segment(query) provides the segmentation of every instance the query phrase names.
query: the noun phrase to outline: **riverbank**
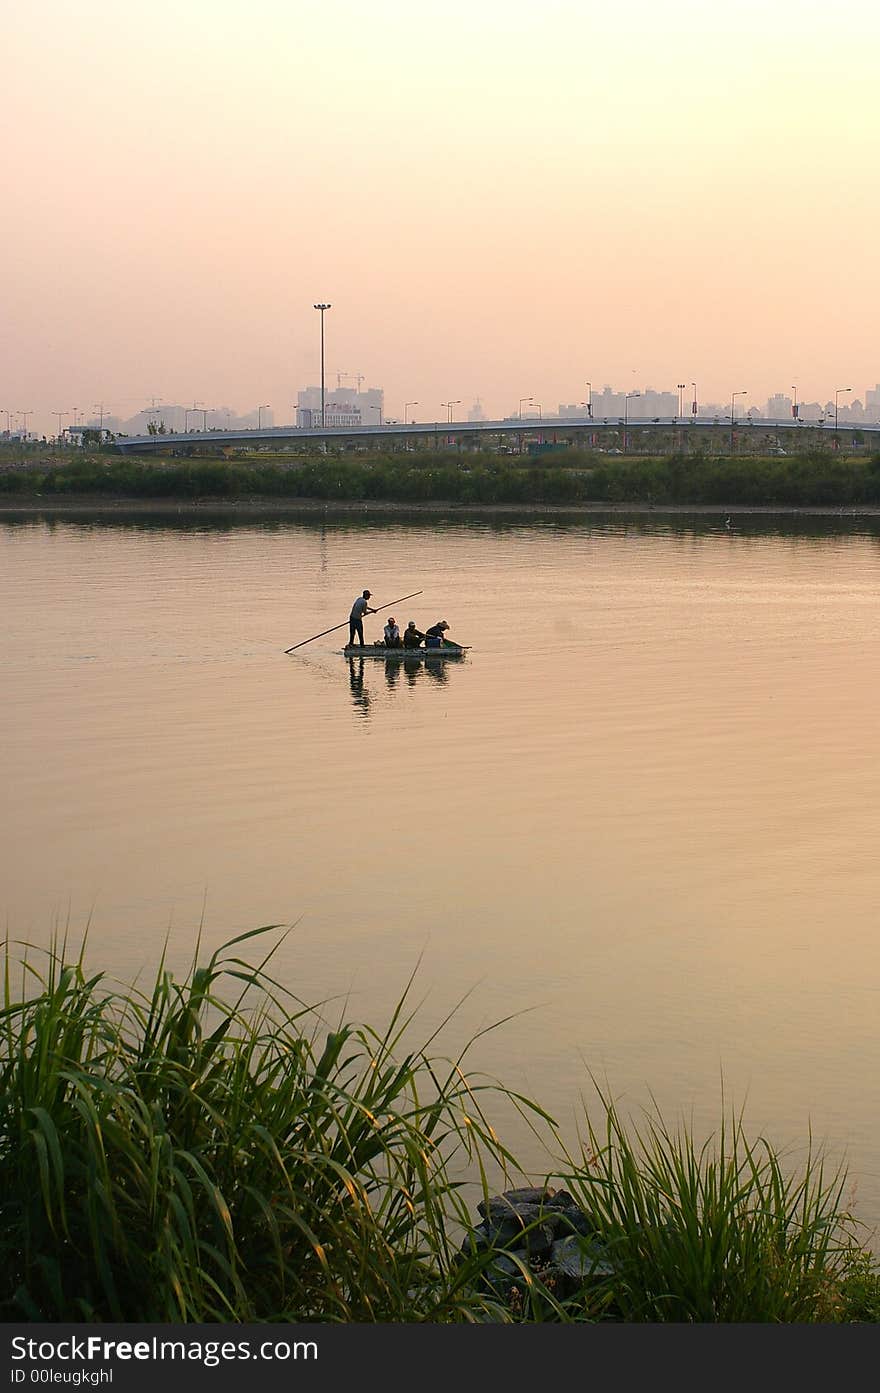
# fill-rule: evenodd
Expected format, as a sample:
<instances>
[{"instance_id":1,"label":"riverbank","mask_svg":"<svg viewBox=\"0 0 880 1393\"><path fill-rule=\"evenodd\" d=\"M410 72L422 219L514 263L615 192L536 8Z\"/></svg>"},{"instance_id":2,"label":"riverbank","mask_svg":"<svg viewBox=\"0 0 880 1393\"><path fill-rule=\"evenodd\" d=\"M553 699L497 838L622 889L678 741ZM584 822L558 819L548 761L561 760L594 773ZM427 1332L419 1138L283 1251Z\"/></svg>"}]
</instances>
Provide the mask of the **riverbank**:
<instances>
[{"instance_id":1,"label":"riverbank","mask_svg":"<svg viewBox=\"0 0 880 1393\"><path fill-rule=\"evenodd\" d=\"M680 504L585 502L574 504L463 503L447 501L416 501L412 502L296 499L258 498L203 498L199 499L112 497L103 494L0 496L0 514L154 514L285 515L392 516L396 515L457 516L508 516L526 519L547 516L687 516L720 517L722 522L729 516L778 516L830 518L880 518L880 506L843 507L830 505Z\"/></svg>"},{"instance_id":2,"label":"riverbank","mask_svg":"<svg viewBox=\"0 0 880 1393\"><path fill-rule=\"evenodd\" d=\"M792 509L834 512L880 510L880 455L855 459L824 450L786 458L685 456L609 458L585 451L565 451L550 460L441 456L427 458L330 456L297 461L202 459L137 460L87 456L68 461L8 462L0 472L0 495L4 508L33 508L35 503L86 507L99 502L117 510L127 505L278 510L405 511L504 511L513 516L531 516L538 512L620 513L637 511L711 512L749 509L769 513Z\"/></svg>"}]
</instances>

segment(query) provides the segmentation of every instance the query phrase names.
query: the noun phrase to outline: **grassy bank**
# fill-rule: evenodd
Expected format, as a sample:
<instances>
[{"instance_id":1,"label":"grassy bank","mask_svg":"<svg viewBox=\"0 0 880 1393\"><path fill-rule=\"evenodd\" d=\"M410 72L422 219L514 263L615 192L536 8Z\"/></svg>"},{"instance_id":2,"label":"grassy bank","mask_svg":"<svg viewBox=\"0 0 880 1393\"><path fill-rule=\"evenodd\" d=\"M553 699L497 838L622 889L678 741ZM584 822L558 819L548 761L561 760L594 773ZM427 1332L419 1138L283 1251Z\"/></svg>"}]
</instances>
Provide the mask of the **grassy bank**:
<instances>
[{"instance_id":1,"label":"grassy bank","mask_svg":"<svg viewBox=\"0 0 880 1393\"><path fill-rule=\"evenodd\" d=\"M475 1242L462 1174L482 1176L485 1202L494 1176L517 1177L517 1163L491 1125L491 1108L509 1093L467 1074L462 1061L402 1046L411 1031L404 1001L384 1031L346 1023L330 1031L270 976L267 957L254 966L239 954L262 930L233 941L178 981L162 966L150 991L116 990L61 952L33 958L16 990L7 956L0 1056L0 1319L12 1320L237 1321L847 1321L880 1319L880 1280L841 1204L844 1180L810 1159L792 1176L768 1142L750 1143L734 1117L704 1146L655 1118L633 1133L606 1098L601 1125L586 1124L581 1157L548 1160L548 1170L575 1198L586 1224L572 1240L609 1256L563 1294L525 1270L506 1282L498 1280L498 1251ZM537 1104L519 1098L515 1103L538 1126L553 1126Z\"/></svg>"},{"instance_id":2,"label":"grassy bank","mask_svg":"<svg viewBox=\"0 0 880 1393\"><path fill-rule=\"evenodd\" d=\"M443 502L468 505L513 504L555 505L620 504L809 507L880 507L880 453L866 458L842 458L825 449L783 458L686 456L609 458L589 451L561 450L536 461L523 457L445 454L312 457L279 461L119 459L104 453L57 461L32 459L0 469L0 497L42 496L46 500L77 495L113 499L245 500L250 499L345 501L410 503Z\"/></svg>"}]
</instances>

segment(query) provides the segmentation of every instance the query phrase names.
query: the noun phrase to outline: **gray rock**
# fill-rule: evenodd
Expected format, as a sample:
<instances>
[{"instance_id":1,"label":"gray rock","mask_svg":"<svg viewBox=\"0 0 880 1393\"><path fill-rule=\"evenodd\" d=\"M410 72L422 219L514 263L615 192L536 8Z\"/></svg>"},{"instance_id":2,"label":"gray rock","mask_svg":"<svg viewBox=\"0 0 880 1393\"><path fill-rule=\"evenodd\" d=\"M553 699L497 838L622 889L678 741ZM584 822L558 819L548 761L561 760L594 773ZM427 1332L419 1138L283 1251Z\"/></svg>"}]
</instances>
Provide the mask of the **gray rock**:
<instances>
[{"instance_id":1,"label":"gray rock","mask_svg":"<svg viewBox=\"0 0 880 1393\"><path fill-rule=\"evenodd\" d=\"M586 1281L593 1277L604 1277L614 1275L616 1269L604 1245L595 1241L586 1243L579 1237L573 1235L554 1242L551 1251L552 1266L566 1277L579 1283Z\"/></svg>"}]
</instances>

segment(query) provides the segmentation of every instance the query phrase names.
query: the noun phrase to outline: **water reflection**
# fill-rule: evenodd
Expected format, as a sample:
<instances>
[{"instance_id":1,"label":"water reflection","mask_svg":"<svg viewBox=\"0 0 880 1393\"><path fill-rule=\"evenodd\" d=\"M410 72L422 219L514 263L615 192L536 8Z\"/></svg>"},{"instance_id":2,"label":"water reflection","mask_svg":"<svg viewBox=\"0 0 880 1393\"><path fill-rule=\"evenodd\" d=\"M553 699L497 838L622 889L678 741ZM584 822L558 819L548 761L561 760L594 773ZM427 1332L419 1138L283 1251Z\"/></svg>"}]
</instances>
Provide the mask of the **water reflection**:
<instances>
[{"instance_id":1,"label":"water reflection","mask_svg":"<svg viewBox=\"0 0 880 1393\"><path fill-rule=\"evenodd\" d=\"M880 541L880 511L853 507L808 511L755 512L732 505L694 509L654 507L634 510L597 506L592 508L524 511L500 506L490 512L460 507L427 511L371 508L368 512L332 507L309 509L240 503L225 511L207 505L127 510L124 502L107 509L19 508L5 500L0 508L0 529L11 531L37 529L55 533L71 532L200 533L232 534L241 530L284 535L294 530L318 533L323 546L330 536L376 532L386 535L389 527L403 531L452 526L466 533L509 535L541 531L562 535L573 533L694 536L699 537L733 529L742 537L782 537L823 539L844 536L867 536Z\"/></svg>"},{"instance_id":2,"label":"water reflection","mask_svg":"<svg viewBox=\"0 0 880 1393\"><path fill-rule=\"evenodd\" d=\"M365 671L364 658L348 658L351 696L356 709L360 715L366 718L370 712L371 697L364 680Z\"/></svg>"},{"instance_id":3,"label":"water reflection","mask_svg":"<svg viewBox=\"0 0 880 1393\"><path fill-rule=\"evenodd\" d=\"M449 682L449 668L462 660L456 659L454 664L446 658L420 652L411 654L400 654L372 660L372 669L378 677L381 670L388 692L414 688L421 681L442 686ZM348 656L350 690L352 701L359 715L365 718L370 714L375 684L371 684L367 675L370 670L370 659Z\"/></svg>"}]
</instances>

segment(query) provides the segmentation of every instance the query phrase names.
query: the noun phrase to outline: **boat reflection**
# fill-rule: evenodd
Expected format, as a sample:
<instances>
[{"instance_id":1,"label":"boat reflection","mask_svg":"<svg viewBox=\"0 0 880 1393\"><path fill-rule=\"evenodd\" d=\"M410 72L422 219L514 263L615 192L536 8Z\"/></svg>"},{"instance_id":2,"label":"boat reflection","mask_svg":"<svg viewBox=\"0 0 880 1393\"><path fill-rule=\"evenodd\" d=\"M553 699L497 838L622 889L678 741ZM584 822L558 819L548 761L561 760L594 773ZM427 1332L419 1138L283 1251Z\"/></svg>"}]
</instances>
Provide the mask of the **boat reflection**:
<instances>
[{"instance_id":1,"label":"boat reflection","mask_svg":"<svg viewBox=\"0 0 880 1393\"><path fill-rule=\"evenodd\" d=\"M420 683L442 686L448 683L450 668L459 665L450 663L440 656L434 657L421 650L416 654L390 656L381 663L386 689L390 692L416 687ZM375 694L366 678L366 664L363 658L348 656L350 690L352 701L359 715L368 717ZM373 671L377 670L379 664L373 664Z\"/></svg>"},{"instance_id":2,"label":"boat reflection","mask_svg":"<svg viewBox=\"0 0 880 1393\"><path fill-rule=\"evenodd\" d=\"M364 681L364 662L362 658L357 659L348 658L351 695L353 703L359 714L366 718L369 714L372 699Z\"/></svg>"}]
</instances>

